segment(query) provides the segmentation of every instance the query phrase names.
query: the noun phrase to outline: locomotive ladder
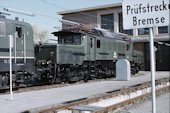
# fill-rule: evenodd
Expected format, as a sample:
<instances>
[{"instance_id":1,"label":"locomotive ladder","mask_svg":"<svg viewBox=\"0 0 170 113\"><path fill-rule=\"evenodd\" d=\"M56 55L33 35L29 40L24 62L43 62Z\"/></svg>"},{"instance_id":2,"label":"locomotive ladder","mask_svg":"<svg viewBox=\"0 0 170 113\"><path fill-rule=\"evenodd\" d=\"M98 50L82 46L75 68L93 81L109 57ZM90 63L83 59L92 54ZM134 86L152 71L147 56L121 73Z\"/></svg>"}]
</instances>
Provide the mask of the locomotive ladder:
<instances>
[{"instance_id":1,"label":"locomotive ladder","mask_svg":"<svg viewBox=\"0 0 170 113\"><path fill-rule=\"evenodd\" d=\"M16 65L26 65L26 40L25 33L22 41L21 39L21 43L23 44L21 44L23 48L22 52L22 56L18 56L17 55L17 38L15 34L15 53L14 60ZM16 60L21 58L21 60L23 57L23 63L19 62L21 63L16 62L18 61ZM19 58L17 57L21 57Z\"/></svg>"}]
</instances>

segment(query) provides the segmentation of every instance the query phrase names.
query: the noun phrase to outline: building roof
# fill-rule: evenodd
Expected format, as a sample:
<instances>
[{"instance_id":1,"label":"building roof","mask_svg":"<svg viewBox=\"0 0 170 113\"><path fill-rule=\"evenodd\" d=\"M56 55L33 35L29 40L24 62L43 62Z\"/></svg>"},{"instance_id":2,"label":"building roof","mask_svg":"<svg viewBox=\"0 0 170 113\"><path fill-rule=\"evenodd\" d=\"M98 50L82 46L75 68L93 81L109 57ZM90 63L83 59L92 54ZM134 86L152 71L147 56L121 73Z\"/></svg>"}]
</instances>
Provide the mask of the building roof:
<instances>
[{"instance_id":1,"label":"building roof","mask_svg":"<svg viewBox=\"0 0 170 113\"><path fill-rule=\"evenodd\" d=\"M79 9L71 10L64 11L58 12L57 13L57 14L62 15L71 14L72 13L83 12L95 10L107 9L108 8L113 8L122 6L122 3L116 3L118 4L113 4L98 6L92 7Z\"/></svg>"}]
</instances>

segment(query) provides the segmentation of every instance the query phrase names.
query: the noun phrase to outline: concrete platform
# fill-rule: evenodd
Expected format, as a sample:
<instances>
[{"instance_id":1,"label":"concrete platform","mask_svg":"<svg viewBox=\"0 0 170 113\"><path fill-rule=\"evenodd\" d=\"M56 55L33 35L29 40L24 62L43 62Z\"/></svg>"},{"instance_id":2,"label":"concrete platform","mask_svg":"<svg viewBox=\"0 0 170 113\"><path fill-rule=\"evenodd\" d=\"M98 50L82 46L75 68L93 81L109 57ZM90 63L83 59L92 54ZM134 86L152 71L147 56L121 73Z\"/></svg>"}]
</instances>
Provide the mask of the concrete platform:
<instances>
[{"instance_id":1,"label":"concrete platform","mask_svg":"<svg viewBox=\"0 0 170 113\"><path fill-rule=\"evenodd\" d=\"M17 93L13 95L13 101L10 101L10 94L0 95L0 113L19 113L24 111L29 110L37 109L46 108L56 105L61 104L65 102L74 100L84 98L92 97L98 95L103 94L106 92L112 91L115 90L120 89L138 84L139 84L150 81L151 79L150 72L139 72L144 74L143 76L133 77L132 78L130 81L117 81L113 79L97 82L81 84L64 87L59 88L55 88L40 90L33 91L27 92ZM170 77L170 72L156 72L156 79L166 78Z\"/></svg>"}]
</instances>

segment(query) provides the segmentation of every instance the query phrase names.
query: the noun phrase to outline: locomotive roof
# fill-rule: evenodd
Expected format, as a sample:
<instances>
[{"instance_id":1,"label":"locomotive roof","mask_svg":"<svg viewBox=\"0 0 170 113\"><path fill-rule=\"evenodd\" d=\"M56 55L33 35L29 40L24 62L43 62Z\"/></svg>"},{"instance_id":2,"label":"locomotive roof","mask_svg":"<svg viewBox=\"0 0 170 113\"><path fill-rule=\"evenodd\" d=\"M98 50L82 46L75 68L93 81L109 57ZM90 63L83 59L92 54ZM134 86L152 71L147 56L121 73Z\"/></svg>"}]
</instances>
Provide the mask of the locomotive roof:
<instances>
[{"instance_id":1,"label":"locomotive roof","mask_svg":"<svg viewBox=\"0 0 170 113\"><path fill-rule=\"evenodd\" d=\"M4 17L2 18L0 18L0 21L11 23L13 23L21 25L30 26L30 27L32 26L28 23L23 21L16 20L8 19Z\"/></svg>"},{"instance_id":2,"label":"locomotive roof","mask_svg":"<svg viewBox=\"0 0 170 113\"><path fill-rule=\"evenodd\" d=\"M67 35L76 34L81 34L81 33L69 31L63 30L62 31L52 32L52 35L53 33L55 37L56 36Z\"/></svg>"},{"instance_id":3,"label":"locomotive roof","mask_svg":"<svg viewBox=\"0 0 170 113\"><path fill-rule=\"evenodd\" d=\"M107 29L97 28L95 27L94 29L96 33L96 31L101 33L98 34L102 34L100 35L106 38L116 39L121 40L127 39L127 34L120 33L116 33L106 30Z\"/></svg>"},{"instance_id":4,"label":"locomotive roof","mask_svg":"<svg viewBox=\"0 0 170 113\"><path fill-rule=\"evenodd\" d=\"M90 31L77 29L64 29L60 31L54 32L51 33L55 35L54 36L70 35L77 34L82 34L89 35L94 37L97 36L103 38L107 38L115 40L126 41L131 39L128 39L126 34L118 33L114 33L104 29L99 28L95 28L91 30Z\"/></svg>"},{"instance_id":5,"label":"locomotive roof","mask_svg":"<svg viewBox=\"0 0 170 113\"><path fill-rule=\"evenodd\" d=\"M28 23L21 21L13 20L4 18L0 18L0 21L1 23L4 27L1 28L4 30L3 36L2 34L0 37L8 37L8 35L14 34L16 31L17 30L13 27L19 27L17 26L21 27L21 29L25 29L25 31L23 30L20 32L21 34L26 33L26 31L29 32L28 38L33 38L32 34L33 36L32 26Z\"/></svg>"}]
</instances>

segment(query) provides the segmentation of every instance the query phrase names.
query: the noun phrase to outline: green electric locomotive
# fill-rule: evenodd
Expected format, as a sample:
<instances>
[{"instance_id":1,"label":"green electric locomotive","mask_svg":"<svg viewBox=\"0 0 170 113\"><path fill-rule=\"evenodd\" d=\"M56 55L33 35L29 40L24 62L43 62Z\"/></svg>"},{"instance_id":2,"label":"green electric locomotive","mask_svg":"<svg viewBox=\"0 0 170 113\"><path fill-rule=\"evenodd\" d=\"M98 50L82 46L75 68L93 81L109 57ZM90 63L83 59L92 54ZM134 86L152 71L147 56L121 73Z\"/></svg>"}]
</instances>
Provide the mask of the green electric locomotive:
<instances>
[{"instance_id":1,"label":"green electric locomotive","mask_svg":"<svg viewBox=\"0 0 170 113\"><path fill-rule=\"evenodd\" d=\"M11 43L12 49L12 63L13 79L13 83L15 83L15 85L19 85L19 84L24 82L25 79L31 77L35 71L34 64L34 51L33 34L31 25L25 22L19 21L18 19L14 20L6 19L4 16L0 15L0 88L3 87L5 87L9 85L9 60L10 56L9 55L9 51L10 37L12 37Z\"/></svg>"},{"instance_id":2,"label":"green electric locomotive","mask_svg":"<svg viewBox=\"0 0 170 113\"><path fill-rule=\"evenodd\" d=\"M70 82L74 81L83 80L87 81L88 79L99 78L103 78L115 76L115 64L117 60L122 59L126 59L130 61L131 65L132 73L137 73L141 67L141 66L143 62L143 56L142 52L136 51L133 48L133 44L129 41L124 41L121 35L110 32L106 30L95 28L97 29L93 29L93 32L89 33L84 32L75 30L62 30L57 32L53 32L54 35L58 37L58 44L56 45L40 45L36 47L35 52L36 60L37 72L44 76L48 75L47 79L51 82L57 82L66 81Z\"/></svg>"}]
</instances>

